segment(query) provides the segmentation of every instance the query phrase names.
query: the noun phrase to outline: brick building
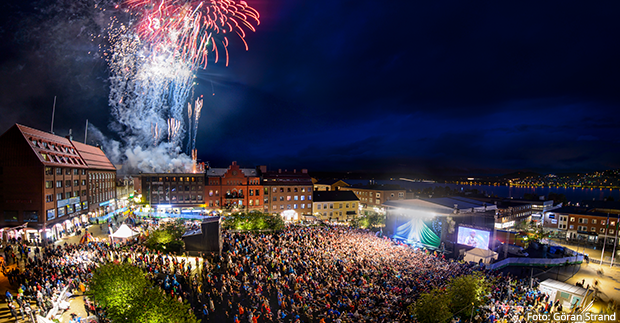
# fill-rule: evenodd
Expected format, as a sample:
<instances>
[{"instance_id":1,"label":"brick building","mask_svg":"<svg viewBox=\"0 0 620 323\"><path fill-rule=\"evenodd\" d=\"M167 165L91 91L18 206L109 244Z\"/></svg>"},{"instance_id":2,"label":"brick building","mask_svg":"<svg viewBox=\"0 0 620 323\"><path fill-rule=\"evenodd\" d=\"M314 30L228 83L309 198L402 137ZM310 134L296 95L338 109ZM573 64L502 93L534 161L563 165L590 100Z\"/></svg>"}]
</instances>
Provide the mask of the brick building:
<instances>
[{"instance_id":1,"label":"brick building","mask_svg":"<svg viewBox=\"0 0 620 323\"><path fill-rule=\"evenodd\" d=\"M280 169L276 171L268 171L266 166L258 166L258 172L262 182L263 190L263 208L264 212L278 214L282 215L285 219L290 221L299 220L304 215L312 215L313 183L306 169L289 171Z\"/></svg>"},{"instance_id":2,"label":"brick building","mask_svg":"<svg viewBox=\"0 0 620 323\"><path fill-rule=\"evenodd\" d=\"M620 209L602 209L583 205L578 207L574 206L564 207L543 213L543 226L553 231L558 235L567 239L578 240L601 245L605 239L611 246L618 238L619 219Z\"/></svg>"},{"instance_id":3,"label":"brick building","mask_svg":"<svg viewBox=\"0 0 620 323\"><path fill-rule=\"evenodd\" d=\"M241 168L234 160L228 168L210 168L206 171L207 181L207 186L205 186L205 207L209 209L220 209L231 212L246 211L263 211L263 188L260 182L260 178L257 173L256 169L250 168Z\"/></svg>"},{"instance_id":4,"label":"brick building","mask_svg":"<svg viewBox=\"0 0 620 323\"><path fill-rule=\"evenodd\" d=\"M44 237L55 239L62 235L67 234L82 226L99 206L92 205L91 201L95 192L109 201L115 198L114 185L116 173L114 168L100 148L81 144L66 138L17 124L0 136L0 216L0 223L4 239L20 237L30 240ZM111 186L107 187L107 176L111 182ZM93 177L101 178L92 181Z\"/></svg>"}]
</instances>

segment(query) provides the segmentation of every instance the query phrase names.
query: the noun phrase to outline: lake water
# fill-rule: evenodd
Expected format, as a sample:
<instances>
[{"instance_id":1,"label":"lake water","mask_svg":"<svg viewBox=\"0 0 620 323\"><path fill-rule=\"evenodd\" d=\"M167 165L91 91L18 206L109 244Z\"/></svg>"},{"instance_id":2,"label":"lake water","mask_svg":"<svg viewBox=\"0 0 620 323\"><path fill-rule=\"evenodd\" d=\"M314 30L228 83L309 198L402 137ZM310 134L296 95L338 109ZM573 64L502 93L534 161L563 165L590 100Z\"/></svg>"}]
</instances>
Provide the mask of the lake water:
<instances>
[{"instance_id":1,"label":"lake water","mask_svg":"<svg viewBox=\"0 0 620 323\"><path fill-rule=\"evenodd\" d=\"M615 201L620 201L620 190L600 189L567 188L531 187L519 187L480 185L447 184L437 183L432 183L414 182L399 180L376 180L376 184L395 184L407 189L421 190L425 188L430 188L439 186L443 187L447 186L452 189L465 190L477 189L480 192L484 192L489 195L497 195L498 197L515 198L521 198L527 193L547 196L551 192L559 194L564 194L569 202L576 203L585 200L602 200L607 197L613 197ZM370 180L344 180L350 184L368 184Z\"/></svg>"}]
</instances>

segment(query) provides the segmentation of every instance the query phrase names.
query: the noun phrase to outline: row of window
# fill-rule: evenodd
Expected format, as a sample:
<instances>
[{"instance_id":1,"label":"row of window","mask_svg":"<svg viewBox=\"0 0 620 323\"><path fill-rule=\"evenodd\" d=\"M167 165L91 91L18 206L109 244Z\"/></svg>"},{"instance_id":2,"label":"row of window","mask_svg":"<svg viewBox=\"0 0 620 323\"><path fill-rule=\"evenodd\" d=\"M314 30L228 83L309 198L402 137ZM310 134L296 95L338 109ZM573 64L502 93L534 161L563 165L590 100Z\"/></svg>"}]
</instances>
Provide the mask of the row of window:
<instances>
[{"instance_id":1,"label":"row of window","mask_svg":"<svg viewBox=\"0 0 620 323\"><path fill-rule=\"evenodd\" d=\"M303 192L301 193L307 192L311 192L310 188L301 187L303 188L293 187L294 188L288 187L286 188L282 187L276 188L278 187L272 187L272 192L275 193L279 192L282 193L286 192L289 193L294 192L292 193ZM267 194L269 193L269 187L264 187L264 193Z\"/></svg>"},{"instance_id":2,"label":"row of window","mask_svg":"<svg viewBox=\"0 0 620 323\"><path fill-rule=\"evenodd\" d=\"M1 215L3 216L2 220L5 222L19 222L19 211L15 210L4 210L3 214ZM23 221L20 222L37 222L38 222L38 211L23 211Z\"/></svg>"},{"instance_id":3,"label":"row of window","mask_svg":"<svg viewBox=\"0 0 620 323\"><path fill-rule=\"evenodd\" d=\"M172 186L161 186L153 187L153 191L157 191L161 192L165 190L167 192L172 191L170 192L175 192L178 190L179 192L188 191L194 191L199 190L197 191L202 191L202 185L195 186L194 184L193 186L187 185L174 185Z\"/></svg>"},{"instance_id":4,"label":"row of window","mask_svg":"<svg viewBox=\"0 0 620 323\"><path fill-rule=\"evenodd\" d=\"M296 209L298 209L298 204L287 204L286 207L287 210ZM306 208L306 204L299 204L299 208L301 209L305 209ZM284 210L285 209L285 205L283 203L279 208L280 210ZM277 205L273 205L272 208L273 210L277 210L278 208L278 206ZM311 204L307 204L307 209L311 209ZM266 206L265 206L266 208L268 207Z\"/></svg>"},{"instance_id":5,"label":"row of window","mask_svg":"<svg viewBox=\"0 0 620 323\"><path fill-rule=\"evenodd\" d=\"M195 176L187 177L180 176L178 177L169 177L165 176L167 177L146 177L146 181L149 182L198 182L202 182L204 178L200 177L193 177Z\"/></svg>"},{"instance_id":6,"label":"row of window","mask_svg":"<svg viewBox=\"0 0 620 323\"><path fill-rule=\"evenodd\" d=\"M370 196L372 199L373 193L374 192L365 191L354 191L355 195L359 197L366 196ZM405 194L404 192L398 192L398 197L400 198L404 198ZM374 194L376 198L380 198L381 197L381 193L379 192L375 192ZM392 198L396 197L395 193L391 192L389 196Z\"/></svg>"},{"instance_id":7,"label":"row of window","mask_svg":"<svg viewBox=\"0 0 620 323\"><path fill-rule=\"evenodd\" d=\"M373 204L373 198L372 200L372 198L363 198L363 197L359 199L363 202L365 202L369 204ZM375 203L374 204L377 204L377 205L381 204L381 200L379 199L375 199Z\"/></svg>"},{"instance_id":8,"label":"row of window","mask_svg":"<svg viewBox=\"0 0 620 323\"><path fill-rule=\"evenodd\" d=\"M80 191L72 191L74 192L58 193L56 195L56 200L59 201L64 199L68 199L72 197L76 197L80 196ZM54 201L54 197L52 194L48 194L47 196L46 194L46 202L52 202ZM86 196L86 190L82 190L81 193L82 196Z\"/></svg>"},{"instance_id":9,"label":"row of window","mask_svg":"<svg viewBox=\"0 0 620 323\"><path fill-rule=\"evenodd\" d=\"M578 229L576 230L583 232L588 232L588 227L586 226L578 226ZM611 235L615 234L615 230L613 229L608 229L608 234ZM600 234L605 234L605 228L600 228L599 231ZM590 227L590 232L596 232L596 227ZM564 225L560 225L561 230L562 229L565 229L566 227L565 223ZM570 229L574 229L574 225L570 225L569 228Z\"/></svg>"},{"instance_id":10,"label":"row of window","mask_svg":"<svg viewBox=\"0 0 620 323\"><path fill-rule=\"evenodd\" d=\"M334 203L329 203L329 205L326 203L320 204L322 203L318 203L317 206L317 210L320 210L322 205L323 209L328 209L328 205L329 207L329 209L334 209ZM337 203L335 208L342 209L344 204L345 208L349 208L350 203ZM356 203L351 203L351 207L354 208L356 208Z\"/></svg>"},{"instance_id":11,"label":"row of window","mask_svg":"<svg viewBox=\"0 0 620 323\"><path fill-rule=\"evenodd\" d=\"M294 196L287 195L289 196L286 196L286 201L292 201L292 200L296 201L300 200L302 201L306 200L306 196L303 195L299 196L296 195ZM275 196L272 198L274 202L280 201L284 201L285 199L285 197L283 196L278 196L280 197ZM312 195L308 195L307 198L307 200L312 200ZM268 198L265 198L265 201L268 201Z\"/></svg>"},{"instance_id":12,"label":"row of window","mask_svg":"<svg viewBox=\"0 0 620 323\"><path fill-rule=\"evenodd\" d=\"M65 182L64 187L79 186L85 186L86 184L86 180L65 180ZM54 181L46 181L45 183L45 187L46 189L50 189L54 187ZM55 184L56 189L57 188L62 188L63 186L63 181L61 180L57 180Z\"/></svg>"},{"instance_id":13,"label":"row of window","mask_svg":"<svg viewBox=\"0 0 620 323\"><path fill-rule=\"evenodd\" d=\"M153 194L151 197L151 203L166 202L201 202L203 201L203 196L201 195L186 195L182 196L172 195L173 196L161 195Z\"/></svg>"},{"instance_id":14,"label":"row of window","mask_svg":"<svg viewBox=\"0 0 620 323\"><path fill-rule=\"evenodd\" d=\"M75 169L68 168L64 168L66 176L67 175L71 175L72 172L74 176L75 175L86 175L86 169L79 169L75 168ZM52 167L45 167L45 175L54 175L54 168ZM55 167L55 174L58 175L62 175L63 173L63 168L59 167Z\"/></svg>"},{"instance_id":15,"label":"row of window","mask_svg":"<svg viewBox=\"0 0 620 323\"><path fill-rule=\"evenodd\" d=\"M62 163L76 165L83 165L85 166L84 162L79 158L69 157L52 154L48 154L43 152L39 152L43 160L50 162Z\"/></svg>"},{"instance_id":16,"label":"row of window","mask_svg":"<svg viewBox=\"0 0 620 323\"><path fill-rule=\"evenodd\" d=\"M36 138L29 138L31 143L34 147L51 150L54 151L69 154L77 155L77 152L72 147L68 147L49 142L43 141L39 139L38 141Z\"/></svg>"}]
</instances>

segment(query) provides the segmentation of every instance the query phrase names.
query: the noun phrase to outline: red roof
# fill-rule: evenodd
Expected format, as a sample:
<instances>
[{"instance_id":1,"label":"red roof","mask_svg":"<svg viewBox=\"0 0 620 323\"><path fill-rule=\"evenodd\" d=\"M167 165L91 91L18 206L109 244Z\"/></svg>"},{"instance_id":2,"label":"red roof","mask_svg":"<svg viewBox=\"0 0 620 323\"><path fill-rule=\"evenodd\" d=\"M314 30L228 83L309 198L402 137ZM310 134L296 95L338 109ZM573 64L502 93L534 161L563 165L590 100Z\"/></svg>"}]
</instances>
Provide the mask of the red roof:
<instances>
[{"instance_id":1,"label":"red roof","mask_svg":"<svg viewBox=\"0 0 620 323\"><path fill-rule=\"evenodd\" d=\"M71 141L63 137L48 133L35 129L18 124L16 124L17 127L39 159L41 163L47 166L68 166L76 168L88 168L86 161L80 156Z\"/></svg>"},{"instance_id":2,"label":"red roof","mask_svg":"<svg viewBox=\"0 0 620 323\"><path fill-rule=\"evenodd\" d=\"M41 163L47 166L68 166L76 168L85 168L109 170L115 171L116 169L100 148L73 141L66 138L42 131L18 124L16 125L39 159Z\"/></svg>"},{"instance_id":3,"label":"red roof","mask_svg":"<svg viewBox=\"0 0 620 323\"><path fill-rule=\"evenodd\" d=\"M116 169L103 152L100 148L84 144L78 142L72 141L73 145L74 145L78 152L85 161L89 168L109 170L116 171Z\"/></svg>"}]
</instances>

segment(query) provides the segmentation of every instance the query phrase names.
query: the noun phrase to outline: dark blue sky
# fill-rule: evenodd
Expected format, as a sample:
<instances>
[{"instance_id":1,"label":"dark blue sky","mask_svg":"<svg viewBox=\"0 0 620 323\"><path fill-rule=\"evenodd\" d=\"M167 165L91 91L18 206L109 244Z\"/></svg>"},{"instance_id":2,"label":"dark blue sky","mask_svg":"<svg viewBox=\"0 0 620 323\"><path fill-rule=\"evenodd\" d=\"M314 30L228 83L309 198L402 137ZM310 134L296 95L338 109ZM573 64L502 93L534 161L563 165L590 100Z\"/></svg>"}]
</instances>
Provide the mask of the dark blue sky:
<instances>
[{"instance_id":1,"label":"dark blue sky","mask_svg":"<svg viewBox=\"0 0 620 323\"><path fill-rule=\"evenodd\" d=\"M460 1L348 1L248 0L261 14L261 24L246 39L251 50L245 52L238 41L230 46L230 67L210 64L208 70L199 71L197 93L206 95L197 142L200 158L222 168L234 160L246 168L265 163L272 168L307 168L311 170L401 170L431 172L437 174L500 174L522 169L543 172L585 171L620 168L620 108L620 19L620 3L571 1L469 3ZM109 113L106 63L98 56L88 33L100 31L105 23L96 19L90 0L60 0L54 5L11 1L1 4L0 47L0 133L16 122L49 131L53 96L58 96L55 130L60 135L72 128L76 138L83 138L85 118L108 134Z\"/></svg>"}]
</instances>

